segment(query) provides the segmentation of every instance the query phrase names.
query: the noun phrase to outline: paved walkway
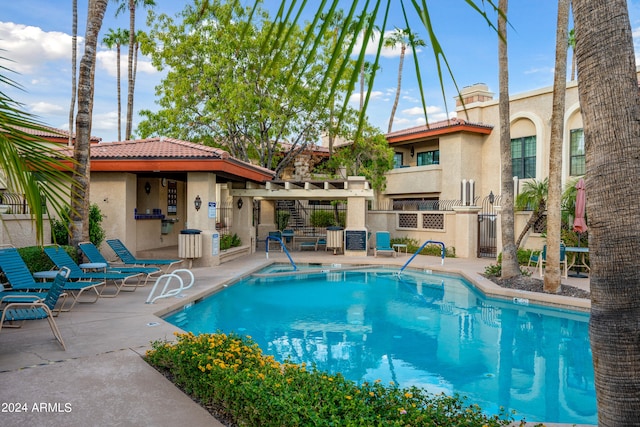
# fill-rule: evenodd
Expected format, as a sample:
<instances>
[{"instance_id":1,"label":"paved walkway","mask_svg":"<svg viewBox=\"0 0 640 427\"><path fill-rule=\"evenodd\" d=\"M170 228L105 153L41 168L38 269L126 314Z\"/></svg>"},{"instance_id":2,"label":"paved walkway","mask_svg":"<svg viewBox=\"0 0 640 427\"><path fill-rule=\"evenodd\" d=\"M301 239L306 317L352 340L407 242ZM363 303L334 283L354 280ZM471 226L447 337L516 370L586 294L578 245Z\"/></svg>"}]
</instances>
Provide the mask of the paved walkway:
<instances>
[{"instance_id":1,"label":"paved walkway","mask_svg":"<svg viewBox=\"0 0 640 427\"><path fill-rule=\"evenodd\" d=\"M269 261L262 252L210 268L193 268L197 284L182 297L160 300L153 305L145 304L151 286L131 292L121 292L118 297L101 299L93 304L79 304L70 312L62 314L56 319L68 351L64 351L54 339L46 322L27 322L21 329L3 328L0 334L0 423L4 426L96 425L147 426L179 425L200 426L222 426L213 417L142 360L141 356L154 340L172 339L176 328L157 317L165 314L275 260L288 262L284 254L271 251ZM479 259L447 259L443 268L438 257L419 256L411 263L412 267L459 272L488 292L502 292L506 298L523 297L522 292L501 289L480 275L491 261ZM409 257L347 257L318 250L318 252L293 252L296 263L310 262L403 265ZM548 302L564 305L579 305L585 310L588 306L588 301L549 295L541 295ZM588 279L570 278L562 282L588 289ZM524 297L535 298L535 293Z\"/></svg>"}]
</instances>

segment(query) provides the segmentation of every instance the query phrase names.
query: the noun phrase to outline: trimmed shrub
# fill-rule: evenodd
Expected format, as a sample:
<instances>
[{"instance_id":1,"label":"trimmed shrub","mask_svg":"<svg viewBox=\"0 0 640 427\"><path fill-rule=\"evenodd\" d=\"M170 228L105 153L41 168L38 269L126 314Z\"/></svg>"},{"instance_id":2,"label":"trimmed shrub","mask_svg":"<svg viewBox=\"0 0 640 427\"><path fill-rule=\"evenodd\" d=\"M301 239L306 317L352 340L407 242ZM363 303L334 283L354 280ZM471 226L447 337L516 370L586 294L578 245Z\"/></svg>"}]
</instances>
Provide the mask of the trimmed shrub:
<instances>
[{"instance_id":1,"label":"trimmed shrub","mask_svg":"<svg viewBox=\"0 0 640 427\"><path fill-rule=\"evenodd\" d=\"M145 357L146 361L170 378L191 397L232 421L232 425L245 426L414 426L508 426L513 418L503 411L499 416L486 416L478 405L468 403L461 396L433 395L418 387L401 388L392 383L386 387L378 381L358 385L339 374L330 374L291 363L279 363L271 356L264 355L258 346L250 338L231 334L198 334L176 334L178 342L155 341Z\"/></svg>"}]
</instances>

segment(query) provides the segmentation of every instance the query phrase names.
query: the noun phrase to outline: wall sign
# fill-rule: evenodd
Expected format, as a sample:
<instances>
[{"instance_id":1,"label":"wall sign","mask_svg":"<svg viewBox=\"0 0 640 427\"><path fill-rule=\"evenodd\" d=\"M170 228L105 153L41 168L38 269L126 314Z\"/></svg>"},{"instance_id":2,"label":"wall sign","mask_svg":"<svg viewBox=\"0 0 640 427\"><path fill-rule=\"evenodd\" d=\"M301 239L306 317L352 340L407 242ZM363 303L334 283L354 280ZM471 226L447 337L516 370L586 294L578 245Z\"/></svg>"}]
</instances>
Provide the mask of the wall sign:
<instances>
[{"instance_id":1,"label":"wall sign","mask_svg":"<svg viewBox=\"0 0 640 427\"><path fill-rule=\"evenodd\" d=\"M345 250L358 251L366 251L367 249L366 245L367 237L367 230L345 230Z\"/></svg>"}]
</instances>

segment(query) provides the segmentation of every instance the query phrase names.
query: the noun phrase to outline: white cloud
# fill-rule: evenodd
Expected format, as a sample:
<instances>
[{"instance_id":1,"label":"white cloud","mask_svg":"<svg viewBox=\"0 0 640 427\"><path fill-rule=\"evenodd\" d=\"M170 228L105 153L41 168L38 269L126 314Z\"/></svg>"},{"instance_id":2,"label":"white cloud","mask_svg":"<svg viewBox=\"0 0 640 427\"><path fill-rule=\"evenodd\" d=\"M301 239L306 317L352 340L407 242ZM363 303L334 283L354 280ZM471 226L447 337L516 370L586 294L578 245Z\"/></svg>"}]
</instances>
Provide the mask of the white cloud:
<instances>
[{"instance_id":1,"label":"white cloud","mask_svg":"<svg viewBox=\"0 0 640 427\"><path fill-rule=\"evenodd\" d=\"M424 116L424 111L421 106L418 106L402 110L401 113L406 115L415 116ZM430 118L433 115L444 114L444 117L446 117L446 114L442 113L442 108L437 106L427 106L427 114Z\"/></svg>"},{"instance_id":2,"label":"white cloud","mask_svg":"<svg viewBox=\"0 0 640 427\"><path fill-rule=\"evenodd\" d=\"M99 68L106 71L108 75L115 78L117 69L116 65L117 63L117 52L115 48L110 50L103 50L96 53L96 61ZM141 73L148 74L154 74L159 72L151 63L147 57L140 55L139 54L136 71L136 75ZM121 51L120 60L120 71L122 80L126 82L128 70L128 54Z\"/></svg>"},{"instance_id":3,"label":"white cloud","mask_svg":"<svg viewBox=\"0 0 640 427\"><path fill-rule=\"evenodd\" d=\"M375 56L377 52L380 39L380 31L373 31L373 37L368 42L365 49L365 55L370 56ZM380 54L382 57L389 58L399 57L401 53L400 46L393 48L383 46ZM354 56L357 56L361 50L363 45L363 35L361 34L358 38L354 47ZM408 47L405 52L405 57L413 54L412 50ZM385 37L389 37L394 31L385 31ZM417 52L421 51L418 47Z\"/></svg>"},{"instance_id":4,"label":"white cloud","mask_svg":"<svg viewBox=\"0 0 640 427\"><path fill-rule=\"evenodd\" d=\"M8 64L10 69L23 74L31 74L38 71L48 61L68 60L70 63L72 36L59 32L45 32L41 28L8 22L0 22L0 48L4 50L3 55L14 62ZM83 38L78 37L78 51L82 53L81 46Z\"/></svg>"},{"instance_id":5,"label":"white cloud","mask_svg":"<svg viewBox=\"0 0 640 427\"><path fill-rule=\"evenodd\" d=\"M39 115L61 114L65 112L65 111L69 112L69 106L63 107L63 106L42 101L29 104L29 110L33 113Z\"/></svg>"},{"instance_id":6,"label":"white cloud","mask_svg":"<svg viewBox=\"0 0 640 427\"><path fill-rule=\"evenodd\" d=\"M384 96L384 93L380 91L372 91L370 95L369 103L371 104L372 102L381 100ZM349 103L359 105L360 99L360 93L358 92L354 92L351 96L349 100ZM366 92L364 93L365 97L366 97Z\"/></svg>"}]
</instances>

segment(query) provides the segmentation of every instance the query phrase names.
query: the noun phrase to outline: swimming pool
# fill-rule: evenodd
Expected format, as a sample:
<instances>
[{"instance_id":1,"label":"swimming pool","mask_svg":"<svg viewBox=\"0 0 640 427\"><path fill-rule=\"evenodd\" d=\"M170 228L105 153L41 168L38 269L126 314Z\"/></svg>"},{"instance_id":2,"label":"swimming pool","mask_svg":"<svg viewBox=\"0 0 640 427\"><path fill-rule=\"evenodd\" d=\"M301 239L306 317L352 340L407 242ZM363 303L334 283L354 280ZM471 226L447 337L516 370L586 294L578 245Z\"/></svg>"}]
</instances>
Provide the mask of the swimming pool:
<instances>
[{"instance_id":1,"label":"swimming pool","mask_svg":"<svg viewBox=\"0 0 640 427\"><path fill-rule=\"evenodd\" d=\"M527 305L525 300L507 301L486 298L458 276L422 273L407 270L398 278L397 270L373 267L356 270L246 278L203 300L170 315L164 320L193 333L235 332L251 336L266 353L274 355L279 361L314 364L322 371L338 372L355 381L392 381L404 387L413 385L425 388L431 392L460 393L493 415L501 406L517 411L516 420L526 416L526 421L590 424L597 424L593 369L588 337L588 314Z\"/></svg>"}]
</instances>

